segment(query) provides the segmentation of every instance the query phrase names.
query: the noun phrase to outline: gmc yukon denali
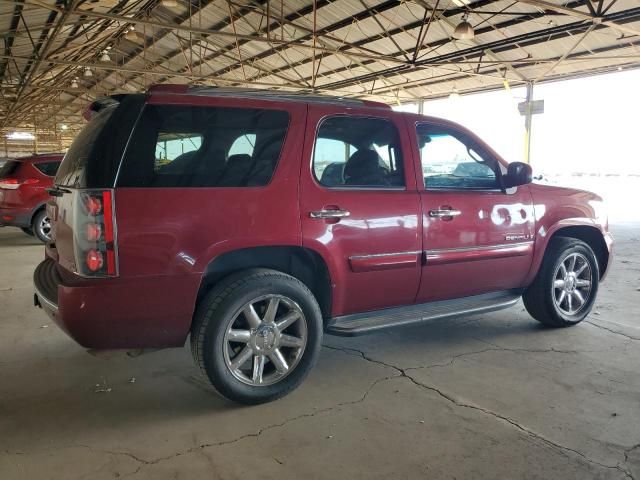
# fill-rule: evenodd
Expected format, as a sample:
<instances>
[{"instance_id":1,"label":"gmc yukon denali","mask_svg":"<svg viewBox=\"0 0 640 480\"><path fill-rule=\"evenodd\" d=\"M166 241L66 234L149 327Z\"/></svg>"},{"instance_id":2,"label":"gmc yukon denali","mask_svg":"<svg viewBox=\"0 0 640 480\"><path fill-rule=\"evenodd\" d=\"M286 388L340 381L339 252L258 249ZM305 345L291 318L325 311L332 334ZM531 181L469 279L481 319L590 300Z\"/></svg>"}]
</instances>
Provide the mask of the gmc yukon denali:
<instances>
[{"instance_id":1,"label":"gmc yukon denali","mask_svg":"<svg viewBox=\"0 0 640 480\"><path fill-rule=\"evenodd\" d=\"M85 112L90 121L74 141L57 172L46 209L52 224L52 240L45 246L45 259L34 272L35 302L80 345L93 349L152 349L183 346L189 336L194 360L219 393L237 402L260 403L284 396L302 382L318 358L323 334L355 335L391 327L490 311L514 305L521 298L533 318L550 327L575 326L589 314L611 259L612 240L602 199L590 192L532 184L529 165L506 162L471 132L457 124L426 116L398 112L374 102L272 91L165 85L153 87L145 94L118 95L94 102Z\"/></svg>"}]
</instances>

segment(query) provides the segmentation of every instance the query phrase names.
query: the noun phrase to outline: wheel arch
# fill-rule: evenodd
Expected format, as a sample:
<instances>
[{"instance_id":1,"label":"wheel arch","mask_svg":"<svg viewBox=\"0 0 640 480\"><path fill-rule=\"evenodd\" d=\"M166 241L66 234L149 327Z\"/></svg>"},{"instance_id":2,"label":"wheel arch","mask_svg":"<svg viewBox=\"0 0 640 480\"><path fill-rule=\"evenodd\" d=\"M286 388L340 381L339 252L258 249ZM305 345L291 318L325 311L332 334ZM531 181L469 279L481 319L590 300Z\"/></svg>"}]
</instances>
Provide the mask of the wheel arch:
<instances>
[{"instance_id":1,"label":"wheel arch","mask_svg":"<svg viewBox=\"0 0 640 480\"><path fill-rule=\"evenodd\" d=\"M575 225L571 226L564 226L557 229L550 238L549 240L556 237L564 237L575 238L584 242L592 249L598 262L600 279L602 279L607 269L609 262L609 251L606 242L602 233L597 227L586 225Z\"/></svg>"},{"instance_id":2,"label":"wheel arch","mask_svg":"<svg viewBox=\"0 0 640 480\"><path fill-rule=\"evenodd\" d=\"M31 212L31 214L29 220L30 225L32 224L35 217L39 212L45 210L46 208L46 202L43 202L34 208Z\"/></svg>"},{"instance_id":3,"label":"wheel arch","mask_svg":"<svg viewBox=\"0 0 640 480\"><path fill-rule=\"evenodd\" d=\"M331 317L332 299L331 277L328 266L320 254L311 249L300 246L263 246L238 249L223 253L211 260L204 270L197 296L196 304L200 302L211 288L222 279L238 271L253 268L265 268L283 272L296 278L305 284L316 298L325 321Z\"/></svg>"}]
</instances>

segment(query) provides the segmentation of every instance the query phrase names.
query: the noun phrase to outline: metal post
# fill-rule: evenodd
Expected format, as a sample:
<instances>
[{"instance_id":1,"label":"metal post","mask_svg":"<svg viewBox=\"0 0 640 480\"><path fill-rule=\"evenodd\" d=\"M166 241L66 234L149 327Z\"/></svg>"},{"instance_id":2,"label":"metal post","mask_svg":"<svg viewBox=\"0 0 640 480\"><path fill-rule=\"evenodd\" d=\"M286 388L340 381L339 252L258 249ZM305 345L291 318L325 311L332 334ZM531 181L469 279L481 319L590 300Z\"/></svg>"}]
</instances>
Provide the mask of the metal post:
<instances>
[{"instance_id":1,"label":"metal post","mask_svg":"<svg viewBox=\"0 0 640 480\"><path fill-rule=\"evenodd\" d=\"M418 113L422 115L423 113L424 115L424 99L422 98L420 98L418 104Z\"/></svg>"},{"instance_id":2,"label":"metal post","mask_svg":"<svg viewBox=\"0 0 640 480\"><path fill-rule=\"evenodd\" d=\"M531 105L533 98L533 82L527 82L526 87L525 114L525 133L524 148L525 146L524 159L525 163L530 164L531 142L532 114L532 105Z\"/></svg>"}]
</instances>

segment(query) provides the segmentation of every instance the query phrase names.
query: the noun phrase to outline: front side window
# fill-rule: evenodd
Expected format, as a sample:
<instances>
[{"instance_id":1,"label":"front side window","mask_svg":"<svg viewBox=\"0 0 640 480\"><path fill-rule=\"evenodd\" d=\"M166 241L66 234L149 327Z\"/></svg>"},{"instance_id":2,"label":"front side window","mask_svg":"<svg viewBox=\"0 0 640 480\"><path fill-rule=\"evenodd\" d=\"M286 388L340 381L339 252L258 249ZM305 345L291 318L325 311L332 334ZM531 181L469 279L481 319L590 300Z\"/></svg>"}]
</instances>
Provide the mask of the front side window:
<instances>
[{"instance_id":1,"label":"front side window","mask_svg":"<svg viewBox=\"0 0 640 480\"><path fill-rule=\"evenodd\" d=\"M280 156L289 123L289 115L285 111L261 109L170 105L147 105L135 129L124 158L118 182L120 187L241 187L266 185L270 181Z\"/></svg>"},{"instance_id":2,"label":"front side window","mask_svg":"<svg viewBox=\"0 0 640 480\"><path fill-rule=\"evenodd\" d=\"M499 185L496 173L498 166L496 161L486 154L480 153L474 142L463 134L444 127L428 125L418 125L417 132L424 182L426 189L438 189L489 190L498 189Z\"/></svg>"},{"instance_id":3,"label":"front side window","mask_svg":"<svg viewBox=\"0 0 640 480\"><path fill-rule=\"evenodd\" d=\"M391 188L404 186L403 163L397 129L391 122L385 119L358 117L339 116L326 119L322 122L318 130L313 157L313 171L318 183L327 187Z\"/></svg>"}]
</instances>

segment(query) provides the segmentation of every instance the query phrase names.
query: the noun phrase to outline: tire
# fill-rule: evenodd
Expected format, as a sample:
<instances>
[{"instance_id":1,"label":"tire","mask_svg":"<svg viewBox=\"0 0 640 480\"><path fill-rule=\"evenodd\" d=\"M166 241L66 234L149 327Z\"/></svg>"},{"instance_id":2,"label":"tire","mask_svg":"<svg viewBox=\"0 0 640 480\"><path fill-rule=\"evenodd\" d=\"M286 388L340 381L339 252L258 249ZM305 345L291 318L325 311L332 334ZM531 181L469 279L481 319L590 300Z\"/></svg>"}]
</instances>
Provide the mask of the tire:
<instances>
[{"instance_id":1,"label":"tire","mask_svg":"<svg viewBox=\"0 0 640 480\"><path fill-rule=\"evenodd\" d=\"M46 243L51 241L51 224L45 210L40 210L34 215L31 228L35 235L41 242Z\"/></svg>"},{"instance_id":2,"label":"tire","mask_svg":"<svg viewBox=\"0 0 640 480\"><path fill-rule=\"evenodd\" d=\"M35 235L33 230L31 229L33 228L22 227L21 230L26 234L30 236L34 236Z\"/></svg>"},{"instance_id":3,"label":"tire","mask_svg":"<svg viewBox=\"0 0 640 480\"><path fill-rule=\"evenodd\" d=\"M231 275L218 284L203 300L197 308L191 333L191 349L195 362L219 393L233 401L246 404L258 404L268 402L284 396L301 384L317 361L322 341L323 323L320 309L313 295L302 282L284 273L265 269L250 269ZM251 314L251 306L256 315Z\"/></svg>"},{"instance_id":4,"label":"tire","mask_svg":"<svg viewBox=\"0 0 640 480\"><path fill-rule=\"evenodd\" d=\"M531 316L543 324L550 327L566 327L576 325L587 317L593 307L597 295L599 279L599 268L597 260L593 251L587 244L575 238L563 237L555 237L550 240L540 269L534 281L523 294L524 305Z\"/></svg>"}]
</instances>

